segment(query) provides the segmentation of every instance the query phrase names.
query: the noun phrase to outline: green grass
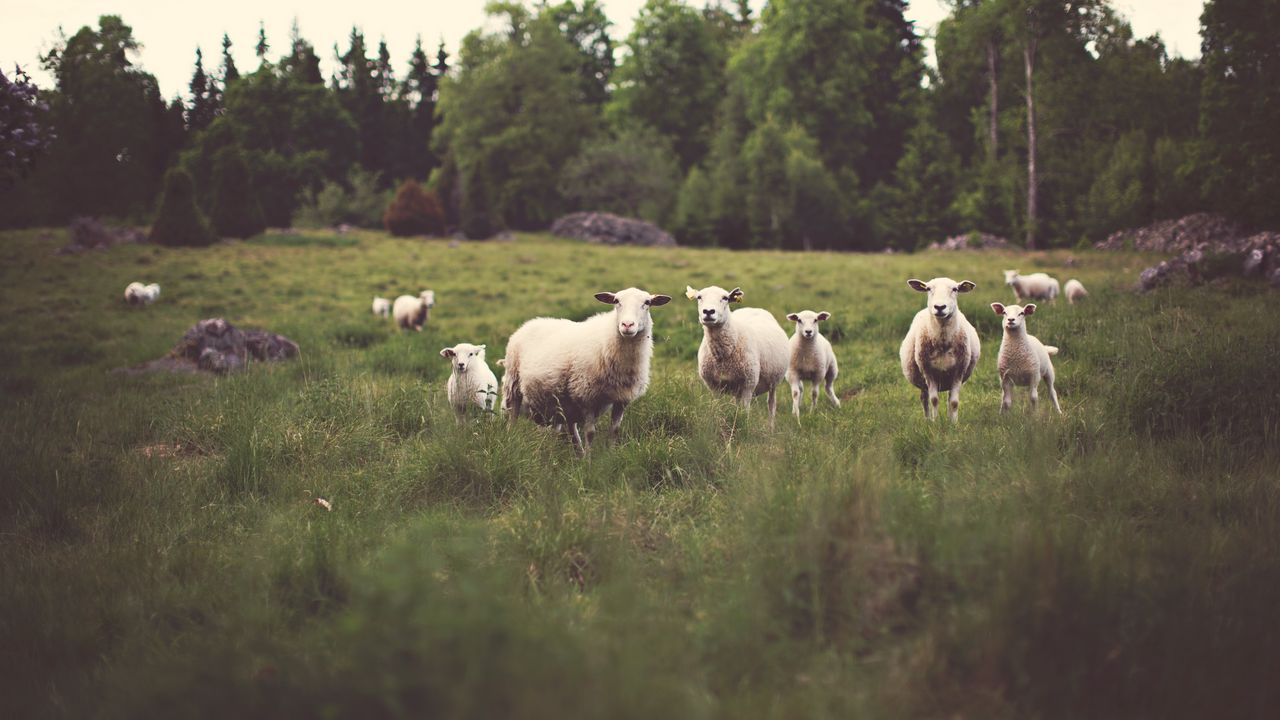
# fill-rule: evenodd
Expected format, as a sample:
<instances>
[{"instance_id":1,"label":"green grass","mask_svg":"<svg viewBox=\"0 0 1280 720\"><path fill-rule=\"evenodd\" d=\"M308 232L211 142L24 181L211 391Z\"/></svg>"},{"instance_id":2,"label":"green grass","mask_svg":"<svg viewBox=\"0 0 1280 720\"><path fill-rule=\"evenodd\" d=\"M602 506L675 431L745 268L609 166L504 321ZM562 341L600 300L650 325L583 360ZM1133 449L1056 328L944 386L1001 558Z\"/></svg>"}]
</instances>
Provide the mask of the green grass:
<instances>
[{"instance_id":1,"label":"green grass","mask_svg":"<svg viewBox=\"0 0 1280 720\"><path fill-rule=\"evenodd\" d=\"M401 717L1274 717L1280 710L1280 502L1278 424L1280 325L1271 292L1243 281L1136 295L1127 290L1147 257L1086 252L1023 255L947 253L893 256L596 247L533 236L459 246L359 232L349 242L258 240L200 250L134 246L60 257L61 233L0 233L0 711L6 717ZM535 313L581 318L602 308L591 295L633 284L678 298L655 312L656 352L651 390L629 410L619 445L599 445L585 461L550 430L480 421L459 428L445 404L443 346L485 342L496 360L509 333ZM765 428L762 400L749 416L703 389L693 366L700 335L683 287L743 286L747 303L774 311L830 310L844 406ZM944 274L979 284L961 303L986 343L977 373L964 392L960 425L928 424L898 367L897 345L922 300L903 280ZM1000 270L1010 266L1080 278L1092 292L1087 305L1049 305L1031 320L1031 332L1063 349L1056 362L1065 416L1027 415L1024 394L1004 417L995 367L1000 328L987 303L1010 300ZM195 320L216 315L288 335L302 345L302 359L225 378L110 373L162 355ZM439 301L424 333L401 333L369 312L369 299L434 287ZM119 298L131 279L162 284L160 302L139 310Z\"/></svg>"}]
</instances>

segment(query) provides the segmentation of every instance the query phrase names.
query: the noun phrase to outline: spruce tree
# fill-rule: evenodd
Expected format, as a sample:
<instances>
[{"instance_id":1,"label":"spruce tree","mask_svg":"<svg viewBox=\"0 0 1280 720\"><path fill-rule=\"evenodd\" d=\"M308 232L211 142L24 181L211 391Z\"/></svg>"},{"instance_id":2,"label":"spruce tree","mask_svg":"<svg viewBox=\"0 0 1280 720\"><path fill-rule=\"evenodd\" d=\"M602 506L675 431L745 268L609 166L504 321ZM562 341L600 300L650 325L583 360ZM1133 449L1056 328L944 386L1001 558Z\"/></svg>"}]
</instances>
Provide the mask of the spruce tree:
<instances>
[{"instance_id":1,"label":"spruce tree","mask_svg":"<svg viewBox=\"0 0 1280 720\"><path fill-rule=\"evenodd\" d=\"M257 43L255 47L255 53L258 58L261 67L267 63L266 55L269 50L270 46L266 38L264 24L260 20L260 24Z\"/></svg>"},{"instance_id":2,"label":"spruce tree","mask_svg":"<svg viewBox=\"0 0 1280 720\"><path fill-rule=\"evenodd\" d=\"M238 79L240 75L230 51L232 44L228 36L225 32L222 41L222 49L223 51L221 73L224 88L229 87L231 83Z\"/></svg>"},{"instance_id":3,"label":"spruce tree","mask_svg":"<svg viewBox=\"0 0 1280 720\"><path fill-rule=\"evenodd\" d=\"M187 127L192 131L203 130L212 122L216 114L216 87L203 68L202 50L197 46L195 68L189 85L190 95L187 117Z\"/></svg>"},{"instance_id":4,"label":"spruce tree","mask_svg":"<svg viewBox=\"0 0 1280 720\"><path fill-rule=\"evenodd\" d=\"M239 147L234 144L220 149L214 156L212 179L212 194L210 218L217 233L224 237L247 238L262 232L266 226L261 206L253 192L249 168Z\"/></svg>"},{"instance_id":5,"label":"spruce tree","mask_svg":"<svg viewBox=\"0 0 1280 720\"><path fill-rule=\"evenodd\" d=\"M149 236L150 242L171 246L208 246L218 239L196 204L194 183L190 174L179 165L169 170L165 177L164 188L159 208Z\"/></svg>"}]
</instances>

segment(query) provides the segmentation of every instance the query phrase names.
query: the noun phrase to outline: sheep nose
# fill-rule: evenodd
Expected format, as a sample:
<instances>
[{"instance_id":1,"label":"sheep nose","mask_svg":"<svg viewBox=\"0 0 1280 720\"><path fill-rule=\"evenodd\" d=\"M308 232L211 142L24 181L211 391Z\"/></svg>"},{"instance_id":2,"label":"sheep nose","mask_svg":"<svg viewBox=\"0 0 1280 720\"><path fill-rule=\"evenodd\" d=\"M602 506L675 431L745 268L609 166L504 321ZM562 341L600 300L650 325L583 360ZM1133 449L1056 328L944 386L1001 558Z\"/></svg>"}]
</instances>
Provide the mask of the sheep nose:
<instances>
[{"instance_id":1,"label":"sheep nose","mask_svg":"<svg viewBox=\"0 0 1280 720\"><path fill-rule=\"evenodd\" d=\"M805 337L811 337L813 336L813 332L811 331L805 331L804 334Z\"/></svg>"},{"instance_id":2,"label":"sheep nose","mask_svg":"<svg viewBox=\"0 0 1280 720\"><path fill-rule=\"evenodd\" d=\"M712 308L707 308L702 311L705 316L710 317L714 314L715 310Z\"/></svg>"},{"instance_id":3,"label":"sheep nose","mask_svg":"<svg viewBox=\"0 0 1280 720\"><path fill-rule=\"evenodd\" d=\"M635 322L622 322L621 325L622 329L626 330L630 330L635 326Z\"/></svg>"},{"instance_id":4,"label":"sheep nose","mask_svg":"<svg viewBox=\"0 0 1280 720\"><path fill-rule=\"evenodd\" d=\"M940 313L946 310L947 305L934 305L935 310Z\"/></svg>"},{"instance_id":5,"label":"sheep nose","mask_svg":"<svg viewBox=\"0 0 1280 720\"><path fill-rule=\"evenodd\" d=\"M457 369L461 371L465 371L466 367L466 365L462 363L458 363L457 365Z\"/></svg>"}]
</instances>

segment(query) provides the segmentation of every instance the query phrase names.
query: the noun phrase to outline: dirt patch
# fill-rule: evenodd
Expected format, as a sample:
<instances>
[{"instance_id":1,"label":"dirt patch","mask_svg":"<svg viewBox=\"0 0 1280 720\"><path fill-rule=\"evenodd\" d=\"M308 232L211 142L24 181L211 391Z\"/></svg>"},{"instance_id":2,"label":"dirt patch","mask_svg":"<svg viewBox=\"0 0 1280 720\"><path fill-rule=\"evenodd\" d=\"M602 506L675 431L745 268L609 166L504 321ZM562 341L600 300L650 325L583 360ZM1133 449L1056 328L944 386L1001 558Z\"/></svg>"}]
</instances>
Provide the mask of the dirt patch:
<instances>
[{"instance_id":1,"label":"dirt patch","mask_svg":"<svg viewBox=\"0 0 1280 720\"><path fill-rule=\"evenodd\" d=\"M199 456L205 454L200 448L191 443L166 443L162 442L138 447L137 452L147 459L189 457Z\"/></svg>"}]
</instances>

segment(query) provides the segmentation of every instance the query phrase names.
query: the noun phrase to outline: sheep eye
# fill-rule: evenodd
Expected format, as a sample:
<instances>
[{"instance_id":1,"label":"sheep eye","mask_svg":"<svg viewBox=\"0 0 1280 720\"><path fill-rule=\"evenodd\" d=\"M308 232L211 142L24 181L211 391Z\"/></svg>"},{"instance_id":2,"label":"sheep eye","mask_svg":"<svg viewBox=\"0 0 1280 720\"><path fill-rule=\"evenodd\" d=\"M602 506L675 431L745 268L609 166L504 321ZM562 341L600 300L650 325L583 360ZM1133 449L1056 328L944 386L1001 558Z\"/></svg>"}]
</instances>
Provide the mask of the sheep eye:
<instances>
[{"instance_id":1,"label":"sheep eye","mask_svg":"<svg viewBox=\"0 0 1280 720\"><path fill-rule=\"evenodd\" d=\"M697 295L696 298L697 301L701 301L702 299L701 295Z\"/></svg>"}]
</instances>

